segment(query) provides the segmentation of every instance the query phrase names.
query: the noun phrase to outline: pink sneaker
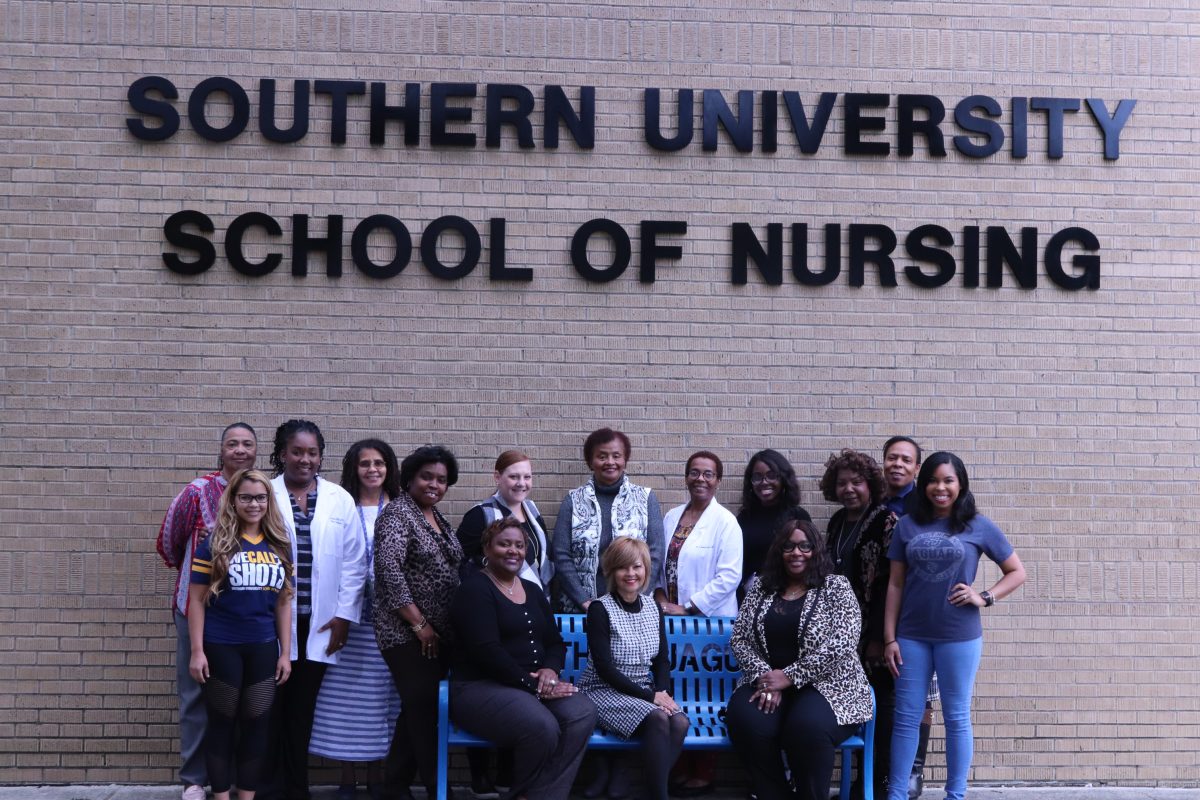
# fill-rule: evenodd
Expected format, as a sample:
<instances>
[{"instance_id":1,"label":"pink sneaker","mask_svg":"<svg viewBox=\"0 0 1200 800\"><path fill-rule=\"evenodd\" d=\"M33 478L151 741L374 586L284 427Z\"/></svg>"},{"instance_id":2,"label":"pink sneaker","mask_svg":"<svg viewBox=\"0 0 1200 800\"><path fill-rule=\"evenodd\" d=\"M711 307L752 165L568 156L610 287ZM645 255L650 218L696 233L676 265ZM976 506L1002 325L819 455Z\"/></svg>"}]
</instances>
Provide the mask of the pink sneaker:
<instances>
[{"instance_id":1,"label":"pink sneaker","mask_svg":"<svg viewBox=\"0 0 1200 800\"><path fill-rule=\"evenodd\" d=\"M195 785L190 785L185 787L182 793L181 800L206 800L207 793L203 786Z\"/></svg>"}]
</instances>

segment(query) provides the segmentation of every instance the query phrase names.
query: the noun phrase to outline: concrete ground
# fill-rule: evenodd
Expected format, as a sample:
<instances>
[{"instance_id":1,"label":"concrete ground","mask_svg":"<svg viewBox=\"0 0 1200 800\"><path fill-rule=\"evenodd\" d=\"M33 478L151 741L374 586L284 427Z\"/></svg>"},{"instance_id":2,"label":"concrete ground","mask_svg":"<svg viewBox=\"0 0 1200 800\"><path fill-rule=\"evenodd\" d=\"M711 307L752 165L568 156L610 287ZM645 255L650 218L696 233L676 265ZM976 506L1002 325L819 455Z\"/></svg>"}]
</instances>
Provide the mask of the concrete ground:
<instances>
[{"instance_id":1,"label":"concrete ground","mask_svg":"<svg viewBox=\"0 0 1200 800\"><path fill-rule=\"evenodd\" d=\"M1200 800L1200 788L1101 787L1083 786L1067 787L1053 786L989 787L972 787L968 793L968 800ZM173 786L147 786L89 785L85 786L52 786L0 787L0 800L179 800L180 788ZM331 787L317 787L313 791L314 800L333 800L335 789ZM745 800L742 792L720 792L706 796L714 800ZM922 800L942 800L942 791L927 788ZM470 793L461 789L455 796L470 800ZM368 794L360 791L359 800L367 800ZM422 792L415 791L415 797L422 798Z\"/></svg>"}]
</instances>

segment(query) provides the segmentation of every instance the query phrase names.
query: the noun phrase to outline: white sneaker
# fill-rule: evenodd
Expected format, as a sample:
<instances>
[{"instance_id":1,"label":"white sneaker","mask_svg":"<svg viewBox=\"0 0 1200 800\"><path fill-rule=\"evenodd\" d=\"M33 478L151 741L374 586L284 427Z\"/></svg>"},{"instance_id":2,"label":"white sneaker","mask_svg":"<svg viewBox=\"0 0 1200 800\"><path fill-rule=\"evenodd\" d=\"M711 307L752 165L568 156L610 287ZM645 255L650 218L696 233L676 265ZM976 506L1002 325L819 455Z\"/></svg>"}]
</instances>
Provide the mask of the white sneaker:
<instances>
[{"instance_id":1,"label":"white sneaker","mask_svg":"<svg viewBox=\"0 0 1200 800\"><path fill-rule=\"evenodd\" d=\"M206 800L207 796L207 792L203 786L195 785L190 785L185 787L182 793L181 800Z\"/></svg>"}]
</instances>

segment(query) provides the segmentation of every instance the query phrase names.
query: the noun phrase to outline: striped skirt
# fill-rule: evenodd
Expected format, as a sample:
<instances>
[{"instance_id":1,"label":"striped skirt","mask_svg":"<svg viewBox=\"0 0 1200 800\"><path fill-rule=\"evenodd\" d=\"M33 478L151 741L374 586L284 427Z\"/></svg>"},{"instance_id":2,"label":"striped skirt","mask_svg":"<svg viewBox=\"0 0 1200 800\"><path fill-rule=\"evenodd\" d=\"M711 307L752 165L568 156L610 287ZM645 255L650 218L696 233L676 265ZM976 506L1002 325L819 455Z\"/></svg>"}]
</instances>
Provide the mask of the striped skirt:
<instances>
[{"instance_id":1,"label":"striped skirt","mask_svg":"<svg viewBox=\"0 0 1200 800\"><path fill-rule=\"evenodd\" d=\"M380 653L372 625L366 620L361 624L351 624L346 644L340 654L338 663L329 666L323 678L316 705L309 753L343 761L372 761L384 758L388 751L400 705L390 673Z\"/></svg>"}]
</instances>

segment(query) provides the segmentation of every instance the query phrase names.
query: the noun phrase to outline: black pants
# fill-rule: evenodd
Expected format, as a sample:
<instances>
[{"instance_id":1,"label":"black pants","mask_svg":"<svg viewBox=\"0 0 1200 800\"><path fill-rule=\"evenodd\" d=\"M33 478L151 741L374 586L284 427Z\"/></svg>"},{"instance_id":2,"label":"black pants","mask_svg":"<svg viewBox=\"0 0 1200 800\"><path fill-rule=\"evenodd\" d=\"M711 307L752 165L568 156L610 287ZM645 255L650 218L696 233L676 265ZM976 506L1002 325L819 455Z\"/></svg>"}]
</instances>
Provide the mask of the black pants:
<instances>
[{"instance_id":1,"label":"black pants","mask_svg":"<svg viewBox=\"0 0 1200 800\"><path fill-rule=\"evenodd\" d=\"M234 773L234 760L236 755L239 789L258 790L264 772L270 725L270 712L276 689L274 677L279 650L277 641L241 645L205 643L204 650L209 666L209 678L203 686L203 698L209 715L204 740L206 767L214 793L230 791Z\"/></svg>"},{"instance_id":2,"label":"black pants","mask_svg":"<svg viewBox=\"0 0 1200 800\"><path fill-rule=\"evenodd\" d=\"M281 789L286 800L307 800L310 796L308 776L308 749L311 737L316 700L327 665L322 662L308 660L306 649L311 620L309 616L299 616L297 620L296 630L298 657L292 664L292 672L288 681L279 689L274 717L276 728L274 735L276 747L276 776L274 786Z\"/></svg>"},{"instance_id":3,"label":"black pants","mask_svg":"<svg viewBox=\"0 0 1200 800\"><path fill-rule=\"evenodd\" d=\"M887 780L890 768L891 741L895 707L895 680L885 665L878 665L867 671L867 675L876 697L876 714L874 744L875 751L874 766L874 794L876 798L885 798L887 794Z\"/></svg>"},{"instance_id":4,"label":"black pants","mask_svg":"<svg viewBox=\"0 0 1200 800\"><path fill-rule=\"evenodd\" d=\"M811 686L786 690L781 703L772 714L760 712L756 702L749 702L755 688L748 683L737 690L727 705L726 720L734 747L749 771L758 800L828 800L836 747L856 729L856 725L839 725L833 711L824 697ZM781 751L786 752L796 790L792 790L785 777Z\"/></svg>"},{"instance_id":5,"label":"black pants","mask_svg":"<svg viewBox=\"0 0 1200 800\"><path fill-rule=\"evenodd\" d=\"M584 693L543 702L527 691L484 680L451 683L452 720L464 729L514 752L513 783L505 797L527 797L542 800L567 800L589 739L595 728L597 713L594 703Z\"/></svg>"},{"instance_id":6,"label":"black pants","mask_svg":"<svg viewBox=\"0 0 1200 800\"><path fill-rule=\"evenodd\" d=\"M404 762L410 757L420 773L420 777L427 790L436 794L437 778L437 753L438 683L447 673L448 655L445 645L439 646L439 656L434 659L426 658L422 653L420 644L416 640L381 651L401 700L401 712L397 720L385 768L390 776L404 774Z\"/></svg>"}]
</instances>

